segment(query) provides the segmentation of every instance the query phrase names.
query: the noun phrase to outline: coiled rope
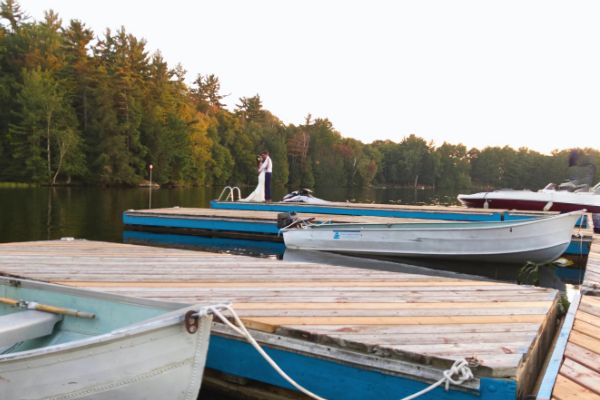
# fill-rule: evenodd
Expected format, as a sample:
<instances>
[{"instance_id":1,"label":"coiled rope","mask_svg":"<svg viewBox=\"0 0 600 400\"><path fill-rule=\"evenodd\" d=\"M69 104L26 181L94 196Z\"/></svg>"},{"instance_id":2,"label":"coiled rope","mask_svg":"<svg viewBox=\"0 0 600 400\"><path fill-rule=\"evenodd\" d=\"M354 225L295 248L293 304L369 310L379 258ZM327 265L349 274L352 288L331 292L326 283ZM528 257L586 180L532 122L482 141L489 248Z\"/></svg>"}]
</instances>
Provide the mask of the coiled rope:
<instances>
[{"instance_id":1,"label":"coiled rope","mask_svg":"<svg viewBox=\"0 0 600 400\"><path fill-rule=\"evenodd\" d=\"M238 334L246 339L280 376L299 391L312 398L318 400L327 400L319 396L300 385L282 370L273 359L269 356L252 336L247 329L233 308L229 305L208 306L208 310L214 314L221 321ZM449 390L450 384L459 385L474 378L473 374L466 359L456 360L448 370L443 371L443 377L436 382L418 392L403 398L402 400L411 400L421 396L433 390L443 384L446 391ZM226 309L232 316L235 322L235 326L221 311Z\"/></svg>"}]
</instances>

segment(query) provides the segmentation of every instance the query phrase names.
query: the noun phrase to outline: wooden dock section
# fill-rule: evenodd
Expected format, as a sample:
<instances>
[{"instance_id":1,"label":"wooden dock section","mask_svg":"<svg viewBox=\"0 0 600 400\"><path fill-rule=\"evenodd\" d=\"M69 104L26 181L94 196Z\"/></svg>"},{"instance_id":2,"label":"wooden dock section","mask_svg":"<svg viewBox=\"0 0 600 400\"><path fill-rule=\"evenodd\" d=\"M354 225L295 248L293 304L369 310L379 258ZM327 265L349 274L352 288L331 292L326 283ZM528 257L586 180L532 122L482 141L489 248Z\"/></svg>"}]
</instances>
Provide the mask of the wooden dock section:
<instances>
[{"instance_id":1,"label":"wooden dock section","mask_svg":"<svg viewBox=\"0 0 600 400\"><path fill-rule=\"evenodd\" d=\"M522 211L498 209L488 209L468 208L460 206L424 206L392 204L359 203L341 202L329 202L321 204L282 202L266 203L220 201L214 200L210 202L210 207L214 209L228 209L254 211L293 212L342 215L355 215L385 217L408 218L461 221L496 221L520 219L527 219L547 215L553 215L557 212L527 211Z\"/></svg>"},{"instance_id":2,"label":"wooden dock section","mask_svg":"<svg viewBox=\"0 0 600 400\"><path fill-rule=\"evenodd\" d=\"M203 234L227 237L265 239L276 241L283 241L277 225L278 212L262 212L239 210L196 208L185 208L176 207L167 208L136 210L128 210L123 213L123 223L129 229L166 233L189 234ZM302 219L313 218L315 223L324 223L328 222L341 223L384 223L423 222L423 220L411 218L403 218L339 215L306 213L296 215ZM440 220L430 222L450 222L448 221Z\"/></svg>"},{"instance_id":3,"label":"wooden dock section","mask_svg":"<svg viewBox=\"0 0 600 400\"><path fill-rule=\"evenodd\" d=\"M600 238L595 234L588 258L588 263L583 283L578 294L570 306L558 339L538 396L538 400L547 400L551 399L562 400L581 399L600 400Z\"/></svg>"},{"instance_id":4,"label":"wooden dock section","mask_svg":"<svg viewBox=\"0 0 600 400\"><path fill-rule=\"evenodd\" d=\"M600 234L594 234L592 244L589 252L584 281L581 287L581 293L600 297Z\"/></svg>"},{"instance_id":5,"label":"wooden dock section","mask_svg":"<svg viewBox=\"0 0 600 400\"><path fill-rule=\"evenodd\" d=\"M269 240L283 243L283 237L279 233L277 222L278 212L230 209L184 208L174 207L168 208L133 210L128 210L123 213L123 223L128 231L138 231L184 235L200 235L242 239ZM315 223L378 223L389 224L393 223L458 222L449 218L435 219L421 219L416 216L410 217L388 217L361 215L345 215L308 213L302 212L296 215L300 219L313 218ZM571 255L587 255L590 249L591 237L591 229L575 228L574 233L574 238L564 254ZM489 213L479 213L484 216Z\"/></svg>"},{"instance_id":6,"label":"wooden dock section","mask_svg":"<svg viewBox=\"0 0 600 400\"><path fill-rule=\"evenodd\" d=\"M476 379L445 392L441 386L422 399L516 399L530 394L553 337L557 310L557 294L555 290L487 281L458 279L307 263L296 263L240 256L80 240L0 243L0 273L15 276L125 295L178 302L211 304L231 302L253 334L283 369L309 389L329 399L397 399L411 394L439 379L455 359L468 358ZM207 366L223 374L290 389L250 347L222 324L214 323Z\"/></svg>"}]
</instances>

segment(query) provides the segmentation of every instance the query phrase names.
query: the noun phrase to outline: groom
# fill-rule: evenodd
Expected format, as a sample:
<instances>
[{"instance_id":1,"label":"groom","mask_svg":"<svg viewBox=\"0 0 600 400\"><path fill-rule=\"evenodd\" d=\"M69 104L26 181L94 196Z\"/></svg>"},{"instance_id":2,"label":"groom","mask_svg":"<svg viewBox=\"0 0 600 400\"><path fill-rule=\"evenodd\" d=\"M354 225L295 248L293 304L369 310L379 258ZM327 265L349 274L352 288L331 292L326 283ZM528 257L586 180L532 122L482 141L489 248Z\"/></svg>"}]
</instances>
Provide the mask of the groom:
<instances>
[{"instance_id":1,"label":"groom","mask_svg":"<svg viewBox=\"0 0 600 400\"><path fill-rule=\"evenodd\" d=\"M268 151L263 151L259 154L262 160L261 164L259 168L259 174L264 171L265 173L265 202L270 203L271 201L271 184L272 166L272 162L270 157Z\"/></svg>"}]
</instances>

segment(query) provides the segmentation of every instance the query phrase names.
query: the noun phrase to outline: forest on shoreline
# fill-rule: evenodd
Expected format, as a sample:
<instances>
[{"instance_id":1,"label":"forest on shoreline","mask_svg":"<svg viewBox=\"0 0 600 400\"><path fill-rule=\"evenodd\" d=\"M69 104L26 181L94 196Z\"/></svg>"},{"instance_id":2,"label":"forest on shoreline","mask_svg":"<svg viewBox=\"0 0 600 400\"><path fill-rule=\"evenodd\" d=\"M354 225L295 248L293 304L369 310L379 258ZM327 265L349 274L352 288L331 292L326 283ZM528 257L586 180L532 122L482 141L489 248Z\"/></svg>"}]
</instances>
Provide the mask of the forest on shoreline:
<instances>
[{"instance_id":1,"label":"forest on shoreline","mask_svg":"<svg viewBox=\"0 0 600 400\"><path fill-rule=\"evenodd\" d=\"M153 165L153 181L168 185L253 185L256 181L256 153L268 149L274 162L273 184L295 187L392 185L416 187L453 188L485 187L538 188L548 183L577 178L593 183L600 179L600 149L558 149L547 155L525 148L498 147L468 148L461 144L435 144L413 134L395 141L378 141L368 144L343 136L328 119L308 116L299 124L285 124L263 106L259 95L240 98L232 111L224 106L219 77L211 74L197 74L192 86L186 83L186 72L181 65L169 66L158 51L149 55L145 40L128 33L124 27L114 32L108 29L101 34L94 33L82 21L74 20L64 23L54 11L47 11L42 21L32 21L15 0L3 0L0 4L0 181L44 184L135 185L148 178L148 166Z\"/></svg>"}]
</instances>

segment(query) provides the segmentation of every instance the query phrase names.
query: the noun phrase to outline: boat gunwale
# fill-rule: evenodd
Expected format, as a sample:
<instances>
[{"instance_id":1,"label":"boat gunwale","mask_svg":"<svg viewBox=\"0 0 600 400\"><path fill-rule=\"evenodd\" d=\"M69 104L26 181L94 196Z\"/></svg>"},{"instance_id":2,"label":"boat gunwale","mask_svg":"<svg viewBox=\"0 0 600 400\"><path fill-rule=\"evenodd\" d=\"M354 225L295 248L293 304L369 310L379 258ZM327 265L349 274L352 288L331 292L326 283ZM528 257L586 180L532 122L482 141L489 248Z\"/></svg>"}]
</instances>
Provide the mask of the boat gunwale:
<instances>
[{"instance_id":1,"label":"boat gunwale","mask_svg":"<svg viewBox=\"0 0 600 400\"><path fill-rule=\"evenodd\" d=\"M307 230L320 230L333 229L341 231L345 230L364 231L370 231L375 232L380 231L384 231L388 232L396 226L404 228L395 230L402 231L417 227L423 231L436 231L443 227L450 231L470 231L495 230L510 227L510 228L524 226L536 223L547 222L553 222L559 219L565 219L576 216L579 218L585 214L586 210L581 210L545 217L536 217L531 219L525 220L493 221L482 221L447 223L410 222L402 223L385 224L377 223L329 223L305 226L300 229ZM297 228L282 229L284 234L288 232L299 231Z\"/></svg>"},{"instance_id":2,"label":"boat gunwale","mask_svg":"<svg viewBox=\"0 0 600 400\"><path fill-rule=\"evenodd\" d=\"M174 309L165 308L166 312L160 315L127 325L123 327L105 333L67 342L19 352L0 354L0 366L4 362L14 361L73 350L90 345L102 345L148 332L158 330L178 324L183 322L188 311L196 311L200 318L209 315L209 306L197 304ZM51 284L47 284L35 282L27 282L27 286L33 283L32 287L38 286L47 287L52 287L58 292L63 286ZM145 300L144 305L155 305L158 309L163 302L156 302L153 304L153 300ZM86 294L91 293L96 294L96 292L73 288L73 292ZM0 276L0 285L6 285L7 278ZM128 300L137 300L137 299L125 296L118 295L118 297ZM113 296L106 294L102 297L110 298ZM180 303L165 303L177 305ZM7 279L14 282L16 279Z\"/></svg>"}]
</instances>

